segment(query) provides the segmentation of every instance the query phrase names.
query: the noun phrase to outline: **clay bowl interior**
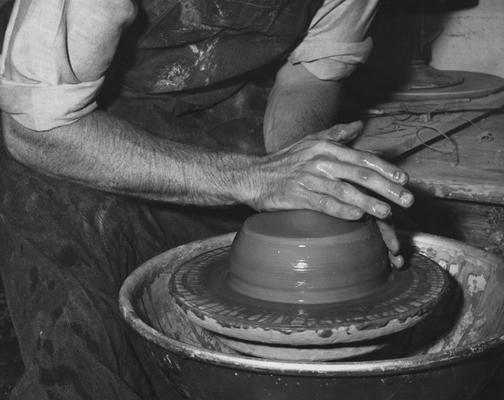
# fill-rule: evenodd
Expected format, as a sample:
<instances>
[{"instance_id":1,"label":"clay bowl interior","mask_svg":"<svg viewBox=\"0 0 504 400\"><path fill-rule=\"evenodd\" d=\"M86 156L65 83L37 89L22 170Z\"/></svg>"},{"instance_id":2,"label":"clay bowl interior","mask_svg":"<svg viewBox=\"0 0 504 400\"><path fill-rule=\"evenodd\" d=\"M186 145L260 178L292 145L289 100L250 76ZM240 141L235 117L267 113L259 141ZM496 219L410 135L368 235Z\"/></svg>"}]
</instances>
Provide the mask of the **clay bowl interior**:
<instances>
[{"instance_id":1,"label":"clay bowl interior","mask_svg":"<svg viewBox=\"0 0 504 400\"><path fill-rule=\"evenodd\" d=\"M230 258L228 284L235 291L250 297L273 302L316 304L351 300L365 296L377 291L386 283L390 271L387 252L376 223L371 218L360 221L345 221L316 212L300 210L257 214L247 219L233 242Z\"/></svg>"},{"instance_id":2,"label":"clay bowl interior","mask_svg":"<svg viewBox=\"0 0 504 400\"><path fill-rule=\"evenodd\" d=\"M191 399L226 400L230 399L255 400L263 399L288 400L314 398L321 400L340 398L359 400L369 398L371 392L373 399L472 399L500 365L504 352L504 265L500 258L459 242L425 234L403 235L403 250L416 249L442 266L453 278L456 288L449 301L422 322L409 330L407 336L398 341L396 354L385 354L378 358L358 358L352 361L328 362L293 362L251 357L238 354L221 343L211 334L193 325L178 308L166 292L173 268L198 253L231 245L234 235L230 234L182 246L155 257L133 272L121 288L120 307L125 320L133 329L134 347L153 378L159 398L171 398L174 389L184 398Z\"/></svg>"}]
</instances>

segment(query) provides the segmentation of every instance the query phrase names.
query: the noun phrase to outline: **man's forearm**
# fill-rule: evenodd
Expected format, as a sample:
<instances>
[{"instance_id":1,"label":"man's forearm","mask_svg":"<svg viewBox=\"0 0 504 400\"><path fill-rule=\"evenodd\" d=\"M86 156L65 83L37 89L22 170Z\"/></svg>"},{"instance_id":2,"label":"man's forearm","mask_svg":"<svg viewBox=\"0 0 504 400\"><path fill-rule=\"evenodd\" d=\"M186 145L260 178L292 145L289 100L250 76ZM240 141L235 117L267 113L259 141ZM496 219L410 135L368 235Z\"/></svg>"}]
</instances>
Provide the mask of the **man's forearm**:
<instances>
[{"instance_id":1,"label":"man's forearm","mask_svg":"<svg viewBox=\"0 0 504 400\"><path fill-rule=\"evenodd\" d=\"M216 205L239 203L250 204L255 195L253 191L256 186L251 180L258 159L251 156L206 150L155 137L128 123L104 112L96 111L73 124L43 132L30 131L17 123L9 116L4 115L4 135L7 148L17 160L28 166L50 175L62 177L99 189L154 200L174 202L181 204Z\"/></svg>"},{"instance_id":2,"label":"man's forearm","mask_svg":"<svg viewBox=\"0 0 504 400\"><path fill-rule=\"evenodd\" d=\"M270 94L264 121L264 137L267 152L274 152L301 139L306 135L313 134L331 127L336 123L339 105L340 93L340 81L322 81L310 73L300 64L294 65L287 63L282 67L277 76L275 84Z\"/></svg>"}]
</instances>

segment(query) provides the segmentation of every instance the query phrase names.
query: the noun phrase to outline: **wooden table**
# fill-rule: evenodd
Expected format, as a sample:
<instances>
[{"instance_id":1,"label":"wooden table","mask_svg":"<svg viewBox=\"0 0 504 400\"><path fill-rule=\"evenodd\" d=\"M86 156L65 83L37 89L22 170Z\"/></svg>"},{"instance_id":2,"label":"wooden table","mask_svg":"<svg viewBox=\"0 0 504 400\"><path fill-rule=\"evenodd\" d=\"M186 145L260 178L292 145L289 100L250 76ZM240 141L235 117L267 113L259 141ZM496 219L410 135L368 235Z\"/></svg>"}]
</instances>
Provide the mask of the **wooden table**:
<instances>
[{"instance_id":1,"label":"wooden table","mask_svg":"<svg viewBox=\"0 0 504 400\"><path fill-rule=\"evenodd\" d=\"M443 139L430 145L433 148L424 148L395 162L406 170L410 176L410 187L417 197L415 205L409 210L399 215L400 225L461 240L486 249L498 254L503 254L504 250L504 113L495 113L452 135L451 140Z\"/></svg>"},{"instance_id":2,"label":"wooden table","mask_svg":"<svg viewBox=\"0 0 504 400\"><path fill-rule=\"evenodd\" d=\"M432 233L460 240L500 255L504 255L504 112L492 114L451 135L452 143L447 138L431 144L432 149L426 147L394 161L410 174L409 188L416 194L416 201L413 207L407 211L395 210L398 227ZM477 400L495 400L504 398L504 369L501 368L487 386L485 391Z\"/></svg>"}]
</instances>

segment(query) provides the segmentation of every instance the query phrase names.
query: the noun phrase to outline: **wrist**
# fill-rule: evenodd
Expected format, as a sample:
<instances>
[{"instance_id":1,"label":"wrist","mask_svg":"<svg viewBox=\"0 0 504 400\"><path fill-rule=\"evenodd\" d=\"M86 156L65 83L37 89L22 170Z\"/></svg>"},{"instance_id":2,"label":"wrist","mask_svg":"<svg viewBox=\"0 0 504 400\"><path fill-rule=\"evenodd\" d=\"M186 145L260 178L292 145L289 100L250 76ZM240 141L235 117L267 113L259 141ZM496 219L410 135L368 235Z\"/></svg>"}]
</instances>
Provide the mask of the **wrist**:
<instances>
[{"instance_id":1,"label":"wrist","mask_svg":"<svg viewBox=\"0 0 504 400\"><path fill-rule=\"evenodd\" d=\"M262 195L264 180L263 166L265 163L265 156L247 156L246 162L242 162L236 170L232 171L235 183L233 193L234 199L237 203L244 204L256 210L260 210L260 199Z\"/></svg>"}]
</instances>

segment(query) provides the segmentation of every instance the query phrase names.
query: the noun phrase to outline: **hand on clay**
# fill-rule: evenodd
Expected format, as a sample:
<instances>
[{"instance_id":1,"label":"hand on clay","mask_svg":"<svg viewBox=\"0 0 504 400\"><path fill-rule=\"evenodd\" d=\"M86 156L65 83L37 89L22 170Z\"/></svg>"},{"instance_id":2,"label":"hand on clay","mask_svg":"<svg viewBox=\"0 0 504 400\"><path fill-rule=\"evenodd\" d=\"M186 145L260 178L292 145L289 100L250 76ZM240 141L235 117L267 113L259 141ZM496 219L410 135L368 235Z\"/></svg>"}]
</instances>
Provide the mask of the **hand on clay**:
<instances>
[{"instance_id":1,"label":"hand on clay","mask_svg":"<svg viewBox=\"0 0 504 400\"><path fill-rule=\"evenodd\" d=\"M358 220L366 213L378 219L383 238L389 250L391 262L395 267L401 267L403 263L402 257L398 255L399 243L392 227L383 221L392 214L390 205L375 195L404 207L410 207L414 200L413 196L404 186L408 180L407 174L397 167L368 152L353 149L344 145L358 136L362 129L362 123L355 122L350 124L339 125L307 137L277 152L265 157L259 167L259 194L254 205L257 210L268 210L309 209L347 220ZM364 188L365 192L357 188Z\"/></svg>"},{"instance_id":2,"label":"hand on clay","mask_svg":"<svg viewBox=\"0 0 504 400\"><path fill-rule=\"evenodd\" d=\"M404 266L404 259L402 255L400 255L400 244L393 226L388 220L376 220L377 224L381 233L383 239L388 249L389 260L393 267L399 269Z\"/></svg>"}]
</instances>

